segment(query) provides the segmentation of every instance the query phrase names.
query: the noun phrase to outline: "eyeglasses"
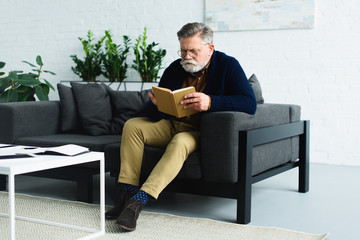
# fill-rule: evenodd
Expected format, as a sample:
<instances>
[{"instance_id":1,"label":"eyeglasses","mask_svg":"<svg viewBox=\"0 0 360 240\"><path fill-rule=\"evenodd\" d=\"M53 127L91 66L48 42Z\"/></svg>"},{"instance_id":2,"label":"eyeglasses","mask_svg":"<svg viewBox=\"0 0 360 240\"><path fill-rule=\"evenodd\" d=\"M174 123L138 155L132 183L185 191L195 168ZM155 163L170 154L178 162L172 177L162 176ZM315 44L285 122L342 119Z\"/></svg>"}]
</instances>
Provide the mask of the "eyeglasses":
<instances>
[{"instance_id":1,"label":"eyeglasses","mask_svg":"<svg viewBox=\"0 0 360 240\"><path fill-rule=\"evenodd\" d=\"M177 51L177 52L180 57L185 58L189 53L189 55L191 58L195 58L200 54L201 50L202 49L193 49L187 50L181 49ZM206 44L203 45L205 46L209 44L210 43L206 43Z\"/></svg>"}]
</instances>

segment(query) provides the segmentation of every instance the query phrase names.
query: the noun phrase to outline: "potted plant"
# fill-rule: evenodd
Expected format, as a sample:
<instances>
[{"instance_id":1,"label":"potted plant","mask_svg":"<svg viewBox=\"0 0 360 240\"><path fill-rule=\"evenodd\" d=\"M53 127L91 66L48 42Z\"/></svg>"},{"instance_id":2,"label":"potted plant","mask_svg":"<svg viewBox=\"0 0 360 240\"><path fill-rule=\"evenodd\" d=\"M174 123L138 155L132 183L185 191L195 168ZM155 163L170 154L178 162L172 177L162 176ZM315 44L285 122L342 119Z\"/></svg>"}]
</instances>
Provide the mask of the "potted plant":
<instances>
[{"instance_id":1,"label":"potted plant","mask_svg":"<svg viewBox=\"0 0 360 240\"><path fill-rule=\"evenodd\" d=\"M140 75L142 82L156 82L159 77L158 74L159 70L161 69L162 61L166 54L166 50L162 49L154 50L154 48L160 44L153 42L147 46L146 39L147 41L147 29L145 26L143 35L141 35L137 38L135 46L133 47L135 56L136 59L133 62L132 68L136 70Z\"/></svg>"},{"instance_id":2,"label":"potted plant","mask_svg":"<svg viewBox=\"0 0 360 240\"><path fill-rule=\"evenodd\" d=\"M79 59L75 54L70 56L73 60L77 66L71 68L73 72L85 81L96 81L96 77L102 74L101 65L102 61L101 56L101 48L106 36L100 39L97 43L93 43L94 39L94 35L90 29L87 34L87 38L86 40L80 37L78 38L81 42L85 52L85 56L84 60Z\"/></svg>"},{"instance_id":3,"label":"potted plant","mask_svg":"<svg viewBox=\"0 0 360 240\"><path fill-rule=\"evenodd\" d=\"M106 30L105 33L106 40L105 43L105 52L101 54L101 58L103 63L103 75L108 78L110 82L121 82L127 77L126 74L128 66L126 59L129 52L130 46L130 37L123 35L123 45L118 45L113 42L110 30Z\"/></svg>"},{"instance_id":4,"label":"potted plant","mask_svg":"<svg viewBox=\"0 0 360 240\"><path fill-rule=\"evenodd\" d=\"M0 102L10 102L31 101L35 101L35 94L40 101L45 101L49 100L48 95L51 88L54 92L55 91L54 87L45 79L41 78L40 79L41 73L48 73L53 75L57 75L50 71L42 70L43 64L41 56L36 56L36 63L38 67L31 63L26 61L22 61L31 66L34 73L23 73L23 71L10 71L7 77L0 78ZM0 62L0 69L5 66L5 62ZM4 72L0 72L0 76L4 75ZM44 83L40 81L43 79Z\"/></svg>"}]
</instances>

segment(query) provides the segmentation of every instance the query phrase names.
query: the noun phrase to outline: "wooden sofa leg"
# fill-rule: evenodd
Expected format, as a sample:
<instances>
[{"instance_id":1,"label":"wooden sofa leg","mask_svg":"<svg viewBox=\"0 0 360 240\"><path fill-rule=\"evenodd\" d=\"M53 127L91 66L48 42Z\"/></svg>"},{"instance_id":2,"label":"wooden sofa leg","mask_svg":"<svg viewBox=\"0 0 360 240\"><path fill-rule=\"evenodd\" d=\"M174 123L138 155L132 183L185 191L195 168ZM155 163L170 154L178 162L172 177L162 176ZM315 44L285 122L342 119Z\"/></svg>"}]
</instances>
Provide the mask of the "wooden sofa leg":
<instances>
[{"instance_id":1,"label":"wooden sofa leg","mask_svg":"<svg viewBox=\"0 0 360 240\"><path fill-rule=\"evenodd\" d=\"M304 121L304 132L301 136L300 134L299 145L300 143L299 149L300 153L299 154L299 192L300 192L304 193L309 191L309 132L310 122L308 121Z\"/></svg>"},{"instance_id":2,"label":"wooden sofa leg","mask_svg":"<svg viewBox=\"0 0 360 240\"><path fill-rule=\"evenodd\" d=\"M78 179L77 184L77 200L80 201L88 203L93 203L93 176L89 175L91 176L84 176Z\"/></svg>"},{"instance_id":3,"label":"wooden sofa leg","mask_svg":"<svg viewBox=\"0 0 360 240\"><path fill-rule=\"evenodd\" d=\"M7 177L4 175L0 175L0 191L6 190L7 188Z\"/></svg>"}]
</instances>

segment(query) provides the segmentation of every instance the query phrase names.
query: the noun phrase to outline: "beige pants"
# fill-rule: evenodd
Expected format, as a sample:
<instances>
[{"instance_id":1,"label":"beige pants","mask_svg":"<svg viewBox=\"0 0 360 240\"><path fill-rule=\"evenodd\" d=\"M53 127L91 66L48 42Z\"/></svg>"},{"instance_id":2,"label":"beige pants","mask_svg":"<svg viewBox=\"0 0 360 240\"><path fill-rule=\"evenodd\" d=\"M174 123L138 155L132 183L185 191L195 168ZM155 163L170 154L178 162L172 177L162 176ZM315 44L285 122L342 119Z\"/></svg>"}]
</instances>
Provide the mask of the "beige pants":
<instances>
[{"instance_id":1,"label":"beige pants","mask_svg":"<svg viewBox=\"0 0 360 240\"><path fill-rule=\"evenodd\" d=\"M127 121L124 126L120 151L121 165L118 182L139 186L139 180L145 144L150 146L159 147L166 147L166 150L162 157L156 165L147 179L141 187L142 190L156 199L165 187L177 176L189 154L198 149L199 136L200 132L198 128L189 124L177 121L163 119L157 122L152 122L146 118L134 118Z\"/></svg>"}]
</instances>

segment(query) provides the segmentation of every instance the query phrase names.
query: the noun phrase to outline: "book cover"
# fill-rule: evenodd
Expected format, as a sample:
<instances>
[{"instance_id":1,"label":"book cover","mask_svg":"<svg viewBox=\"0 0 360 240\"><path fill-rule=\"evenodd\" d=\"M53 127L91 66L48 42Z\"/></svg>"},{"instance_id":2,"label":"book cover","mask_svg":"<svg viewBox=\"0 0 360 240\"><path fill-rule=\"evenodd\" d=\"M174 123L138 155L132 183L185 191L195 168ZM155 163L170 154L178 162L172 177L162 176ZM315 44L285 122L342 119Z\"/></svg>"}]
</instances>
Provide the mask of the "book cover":
<instances>
[{"instance_id":1,"label":"book cover","mask_svg":"<svg viewBox=\"0 0 360 240\"><path fill-rule=\"evenodd\" d=\"M179 89L177 90L171 91L170 89L159 87L154 86L153 85L152 90L155 96L157 102L157 106L158 110L165 113L176 117L179 118L191 115L199 112L199 111L192 109L184 109L184 105L180 103L184 98L185 95L189 93L195 92L195 88L193 86Z\"/></svg>"}]
</instances>

